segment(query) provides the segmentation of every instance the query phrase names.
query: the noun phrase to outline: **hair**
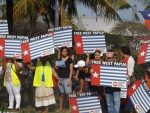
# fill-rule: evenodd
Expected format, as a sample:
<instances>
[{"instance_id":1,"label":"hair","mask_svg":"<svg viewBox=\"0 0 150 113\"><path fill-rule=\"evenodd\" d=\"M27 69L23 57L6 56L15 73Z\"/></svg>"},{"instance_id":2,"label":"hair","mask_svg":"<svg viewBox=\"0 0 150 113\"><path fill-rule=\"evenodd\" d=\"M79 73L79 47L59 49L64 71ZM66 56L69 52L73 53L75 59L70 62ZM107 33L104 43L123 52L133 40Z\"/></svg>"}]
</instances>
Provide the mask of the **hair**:
<instances>
[{"instance_id":1,"label":"hair","mask_svg":"<svg viewBox=\"0 0 150 113\"><path fill-rule=\"evenodd\" d=\"M148 74L146 75L150 77L150 67L148 65L145 69L145 73Z\"/></svg>"},{"instance_id":2,"label":"hair","mask_svg":"<svg viewBox=\"0 0 150 113\"><path fill-rule=\"evenodd\" d=\"M66 49L68 53L69 51L69 49L65 46L61 47L60 49L61 53L64 49Z\"/></svg>"},{"instance_id":3,"label":"hair","mask_svg":"<svg viewBox=\"0 0 150 113\"><path fill-rule=\"evenodd\" d=\"M94 53L94 54L98 52L100 55L101 53L101 51L100 50L96 50Z\"/></svg>"},{"instance_id":4,"label":"hair","mask_svg":"<svg viewBox=\"0 0 150 113\"><path fill-rule=\"evenodd\" d=\"M128 55L132 55L131 54L130 48L126 46L122 46L121 48L121 52L124 54Z\"/></svg>"},{"instance_id":5,"label":"hair","mask_svg":"<svg viewBox=\"0 0 150 113\"><path fill-rule=\"evenodd\" d=\"M69 49L68 47L64 46L60 48L60 52L62 52L65 48L67 50L68 56L70 56Z\"/></svg>"}]
</instances>

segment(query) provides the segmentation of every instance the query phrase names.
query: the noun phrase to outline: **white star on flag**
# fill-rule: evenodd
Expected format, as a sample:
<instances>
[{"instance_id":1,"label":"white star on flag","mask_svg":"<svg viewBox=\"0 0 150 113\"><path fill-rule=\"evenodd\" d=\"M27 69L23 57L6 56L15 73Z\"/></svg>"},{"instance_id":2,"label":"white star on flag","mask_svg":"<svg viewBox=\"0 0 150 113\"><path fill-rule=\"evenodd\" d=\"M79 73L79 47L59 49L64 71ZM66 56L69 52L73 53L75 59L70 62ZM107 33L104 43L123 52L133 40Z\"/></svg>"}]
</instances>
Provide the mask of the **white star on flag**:
<instances>
[{"instance_id":1,"label":"white star on flag","mask_svg":"<svg viewBox=\"0 0 150 113\"><path fill-rule=\"evenodd\" d=\"M134 90L136 89L136 85L134 84L132 87L133 91Z\"/></svg>"},{"instance_id":2,"label":"white star on flag","mask_svg":"<svg viewBox=\"0 0 150 113\"><path fill-rule=\"evenodd\" d=\"M77 106L73 105L72 108L73 110L77 110Z\"/></svg>"},{"instance_id":3,"label":"white star on flag","mask_svg":"<svg viewBox=\"0 0 150 113\"><path fill-rule=\"evenodd\" d=\"M81 47L81 43L79 42L75 44L78 46L76 47Z\"/></svg>"},{"instance_id":4,"label":"white star on flag","mask_svg":"<svg viewBox=\"0 0 150 113\"><path fill-rule=\"evenodd\" d=\"M148 14L148 17L150 17L150 14Z\"/></svg>"},{"instance_id":5,"label":"white star on flag","mask_svg":"<svg viewBox=\"0 0 150 113\"><path fill-rule=\"evenodd\" d=\"M3 51L3 50L4 46L3 48L0 44L0 50Z\"/></svg>"},{"instance_id":6,"label":"white star on flag","mask_svg":"<svg viewBox=\"0 0 150 113\"><path fill-rule=\"evenodd\" d=\"M139 54L142 56L144 56L146 52L143 51Z\"/></svg>"},{"instance_id":7,"label":"white star on flag","mask_svg":"<svg viewBox=\"0 0 150 113\"><path fill-rule=\"evenodd\" d=\"M23 56L28 55L28 51L26 50L22 53L25 55Z\"/></svg>"},{"instance_id":8,"label":"white star on flag","mask_svg":"<svg viewBox=\"0 0 150 113\"><path fill-rule=\"evenodd\" d=\"M95 76L92 76L98 78L98 75L100 75L95 72L93 75Z\"/></svg>"}]
</instances>

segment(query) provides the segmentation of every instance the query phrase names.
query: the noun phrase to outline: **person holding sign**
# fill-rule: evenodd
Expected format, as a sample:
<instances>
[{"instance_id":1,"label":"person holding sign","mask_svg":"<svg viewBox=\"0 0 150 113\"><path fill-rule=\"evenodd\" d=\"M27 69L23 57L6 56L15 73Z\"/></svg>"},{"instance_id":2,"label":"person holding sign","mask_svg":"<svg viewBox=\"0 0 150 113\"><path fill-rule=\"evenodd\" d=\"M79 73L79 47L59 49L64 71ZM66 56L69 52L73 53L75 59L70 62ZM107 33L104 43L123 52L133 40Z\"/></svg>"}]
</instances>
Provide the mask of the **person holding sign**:
<instances>
[{"instance_id":1,"label":"person holding sign","mask_svg":"<svg viewBox=\"0 0 150 113\"><path fill-rule=\"evenodd\" d=\"M147 67L145 71L144 79L146 83L148 88L150 89L150 67Z\"/></svg>"},{"instance_id":2,"label":"person holding sign","mask_svg":"<svg viewBox=\"0 0 150 113\"><path fill-rule=\"evenodd\" d=\"M72 58L69 57L69 51L67 47L66 46L62 47L61 46L60 53L60 57L56 62L56 68L58 72L58 75L60 78L61 85L60 82L58 85L60 93L60 106L58 111L62 111L63 107L64 97L65 99L65 94L67 94L67 96L72 93L72 83L71 79L72 79L73 66L73 62Z\"/></svg>"},{"instance_id":3,"label":"person holding sign","mask_svg":"<svg viewBox=\"0 0 150 113\"><path fill-rule=\"evenodd\" d=\"M121 54L123 58L121 61L121 62L126 63L127 63L127 87L129 87L131 83L130 84L131 78L133 76L134 72L134 68L135 62L132 56L131 57L131 52L130 48L126 46L123 46L119 49L121 49ZM122 99L121 104L122 109L124 110L128 110L132 111L134 109L133 106L133 105L130 99L129 98L128 96L126 99Z\"/></svg>"},{"instance_id":4,"label":"person holding sign","mask_svg":"<svg viewBox=\"0 0 150 113\"><path fill-rule=\"evenodd\" d=\"M54 84L52 76L54 76L58 81L59 79L59 77L58 77L56 72L55 71L51 66L50 62L48 60L48 56L44 56L46 57L43 57L38 60L37 59L36 66L35 66L31 63L28 64L28 66L31 70L35 70L35 73L33 82L33 86L36 87L35 92L35 106L38 108L42 108L42 113L48 113L48 106L56 103L53 90Z\"/></svg>"},{"instance_id":5,"label":"person holding sign","mask_svg":"<svg viewBox=\"0 0 150 113\"><path fill-rule=\"evenodd\" d=\"M22 67L22 64L17 62L15 58L11 59L13 58L9 58L7 63L4 64L4 73L5 71L4 78L4 86L6 86L9 96L9 105L8 109L12 110L14 106L14 99L15 97L16 105L15 109L18 110L20 109L21 95L20 96L21 83L19 75L19 73L18 73Z\"/></svg>"},{"instance_id":6,"label":"person holding sign","mask_svg":"<svg viewBox=\"0 0 150 113\"><path fill-rule=\"evenodd\" d=\"M127 68L128 72L127 70L128 78L127 76L128 81L127 85L130 85L130 80L134 73L134 68L135 62L132 56L131 57L131 52L129 47L125 46L122 46L121 49L121 55L123 56L123 60L122 58L121 62L127 63Z\"/></svg>"},{"instance_id":7,"label":"person holding sign","mask_svg":"<svg viewBox=\"0 0 150 113\"><path fill-rule=\"evenodd\" d=\"M120 111L120 88L105 87L106 99L107 101L108 113L119 113ZM108 50L108 52L106 54L106 58L108 62L115 62L115 59L116 61L114 54L116 53L112 50Z\"/></svg>"}]
</instances>

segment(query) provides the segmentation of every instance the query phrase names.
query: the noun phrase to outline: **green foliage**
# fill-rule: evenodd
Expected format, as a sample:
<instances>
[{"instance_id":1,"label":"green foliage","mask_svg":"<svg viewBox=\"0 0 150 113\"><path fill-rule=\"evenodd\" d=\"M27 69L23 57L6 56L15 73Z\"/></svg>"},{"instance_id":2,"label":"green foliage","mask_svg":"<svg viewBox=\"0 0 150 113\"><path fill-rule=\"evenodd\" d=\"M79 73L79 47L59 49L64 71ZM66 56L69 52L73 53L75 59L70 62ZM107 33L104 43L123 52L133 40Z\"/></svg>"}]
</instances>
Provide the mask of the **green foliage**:
<instances>
[{"instance_id":1,"label":"green foliage","mask_svg":"<svg viewBox=\"0 0 150 113\"><path fill-rule=\"evenodd\" d=\"M105 33L106 40L106 44L107 46L112 46L110 48L114 49L115 50L120 50L120 47L124 45L128 45L128 39L130 38L119 35ZM108 48L109 48L110 47L108 47Z\"/></svg>"}]
</instances>

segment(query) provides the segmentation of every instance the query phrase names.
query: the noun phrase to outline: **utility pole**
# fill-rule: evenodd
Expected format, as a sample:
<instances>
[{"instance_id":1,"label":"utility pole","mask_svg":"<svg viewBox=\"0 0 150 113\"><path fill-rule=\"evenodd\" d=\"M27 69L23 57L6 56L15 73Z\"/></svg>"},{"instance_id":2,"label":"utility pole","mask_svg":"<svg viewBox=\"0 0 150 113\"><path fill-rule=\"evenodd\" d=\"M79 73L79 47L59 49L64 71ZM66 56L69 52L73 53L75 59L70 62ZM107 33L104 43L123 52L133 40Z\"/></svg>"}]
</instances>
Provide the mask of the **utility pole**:
<instances>
[{"instance_id":1,"label":"utility pole","mask_svg":"<svg viewBox=\"0 0 150 113\"><path fill-rule=\"evenodd\" d=\"M59 27L59 0L55 0L55 27Z\"/></svg>"}]
</instances>

